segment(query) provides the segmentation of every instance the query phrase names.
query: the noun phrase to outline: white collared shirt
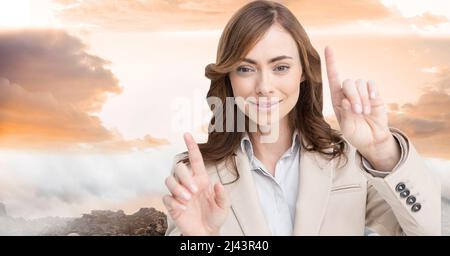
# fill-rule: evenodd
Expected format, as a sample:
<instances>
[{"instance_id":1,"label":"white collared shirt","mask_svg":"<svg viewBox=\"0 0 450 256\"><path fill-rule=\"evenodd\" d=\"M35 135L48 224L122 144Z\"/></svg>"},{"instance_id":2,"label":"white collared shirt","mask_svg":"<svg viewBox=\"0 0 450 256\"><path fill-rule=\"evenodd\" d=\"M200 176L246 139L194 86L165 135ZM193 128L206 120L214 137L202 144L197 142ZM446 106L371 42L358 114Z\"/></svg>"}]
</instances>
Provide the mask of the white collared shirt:
<instances>
[{"instance_id":1,"label":"white collared shirt","mask_svg":"<svg viewBox=\"0 0 450 256\"><path fill-rule=\"evenodd\" d=\"M292 139L292 145L282 156L277 162L275 168L275 177L271 175L262 162L255 157L252 145L247 133L246 132L241 140L241 149L248 157L252 170L252 174L256 187L261 207L272 235L292 235L295 221L296 204L299 186L299 174L300 146L300 138L297 130L295 130ZM362 169L376 177L385 178L389 173L376 170L371 165L363 156L362 158ZM405 161L406 155L403 153L406 149L406 142L402 135L393 132L392 134L399 144L402 150L400 161L396 165L391 172L393 172Z\"/></svg>"},{"instance_id":2,"label":"white collared shirt","mask_svg":"<svg viewBox=\"0 0 450 256\"><path fill-rule=\"evenodd\" d=\"M253 147L247 133L244 136L241 141L241 150L247 154L252 170L252 174L256 187L261 207L268 225L273 235L292 235L295 216L295 210L298 192L299 176L299 145L300 147L298 132L295 131L292 138L292 145L282 156L277 162L275 166L275 176L272 176L263 163L254 156Z\"/></svg>"}]
</instances>

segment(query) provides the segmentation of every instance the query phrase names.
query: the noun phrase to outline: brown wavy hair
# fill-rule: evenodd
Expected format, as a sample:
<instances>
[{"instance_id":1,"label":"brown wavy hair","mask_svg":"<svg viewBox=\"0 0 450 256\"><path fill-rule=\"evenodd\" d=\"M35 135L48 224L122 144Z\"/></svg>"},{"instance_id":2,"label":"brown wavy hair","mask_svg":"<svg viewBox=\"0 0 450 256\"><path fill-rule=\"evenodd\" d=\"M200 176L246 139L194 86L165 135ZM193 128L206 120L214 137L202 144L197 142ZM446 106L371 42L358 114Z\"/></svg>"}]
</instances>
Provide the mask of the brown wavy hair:
<instances>
[{"instance_id":1,"label":"brown wavy hair","mask_svg":"<svg viewBox=\"0 0 450 256\"><path fill-rule=\"evenodd\" d=\"M229 73L239 65L240 59L244 58L257 42L274 23L278 23L291 34L297 45L305 79L300 84L301 88L299 98L295 106L288 115L290 123L309 144L305 146L302 139L302 146L308 151L314 151L324 155L327 159L331 160L337 157L343 156L347 159L344 153L345 147L345 141L337 130L332 129L330 125L326 122L322 114L323 106L322 81L320 56L312 45L306 32L300 23L288 8L279 3L271 1L260 0L246 4L234 14L226 26L221 36L217 51L216 62L205 66L205 76L211 80L210 87L206 97L218 97L222 102L226 102L226 97L234 97L229 77ZM210 123L207 142L199 144L199 148L202 154L205 164L216 164L223 161L228 162L233 159L235 150L240 146L240 142L244 132L238 132L235 128L234 132L218 132L211 128L215 122L215 117L220 116L223 121L222 127L226 127L226 108L214 108L210 105L213 116ZM234 127L237 128L236 119L239 108L233 103ZM187 155L178 162L189 164ZM246 116L245 128L248 132L248 117ZM239 177L234 161L234 169Z\"/></svg>"}]
</instances>

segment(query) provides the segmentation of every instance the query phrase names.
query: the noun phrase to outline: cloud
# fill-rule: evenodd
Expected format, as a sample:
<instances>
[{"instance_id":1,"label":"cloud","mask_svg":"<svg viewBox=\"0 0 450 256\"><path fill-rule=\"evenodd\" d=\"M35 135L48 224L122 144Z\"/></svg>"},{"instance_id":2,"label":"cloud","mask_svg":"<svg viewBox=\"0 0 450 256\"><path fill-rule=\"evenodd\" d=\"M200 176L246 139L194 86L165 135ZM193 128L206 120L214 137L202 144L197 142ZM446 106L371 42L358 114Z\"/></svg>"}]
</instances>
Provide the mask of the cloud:
<instances>
[{"instance_id":1,"label":"cloud","mask_svg":"<svg viewBox=\"0 0 450 256\"><path fill-rule=\"evenodd\" d=\"M99 57L87 53L87 47L78 39L62 31L54 30L24 30L4 32L0 34L0 76L22 87L29 92L49 93L58 101L67 103L82 111L98 111L109 93L117 94L121 92L117 79L107 67L109 62Z\"/></svg>"},{"instance_id":2,"label":"cloud","mask_svg":"<svg viewBox=\"0 0 450 256\"><path fill-rule=\"evenodd\" d=\"M173 156L181 150L176 146L169 146L163 150L151 148L144 151L139 151L116 154L105 153L95 154L86 153L76 154L35 152L29 153L6 151L1 151L0 167L0 201L6 205L8 213L13 217L35 218L49 216L79 216L94 209L122 209L128 212L134 212L141 207L156 207L163 210L162 204L159 200L162 194L167 193L164 183L165 176L169 175L173 160Z\"/></svg>"},{"instance_id":3,"label":"cloud","mask_svg":"<svg viewBox=\"0 0 450 256\"><path fill-rule=\"evenodd\" d=\"M118 132L106 129L95 113L101 110L102 106L110 94L119 94L122 90L116 77L108 68L109 62L97 56L87 53L87 47L78 39L60 30L21 30L0 33L0 147L24 147L28 148L41 147L59 147L66 144L89 143L93 145L101 143L101 148L113 148L125 150L134 147L141 148L167 144L167 141L162 140L148 136L141 139L125 141Z\"/></svg>"},{"instance_id":4,"label":"cloud","mask_svg":"<svg viewBox=\"0 0 450 256\"><path fill-rule=\"evenodd\" d=\"M171 143L167 139L163 138L157 138L147 134L142 138L127 140L125 140L120 137L116 139L85 145L81 149L86 153L91 152L93 153L98 152L109 153L107 152L113 153L120 152L139 151L154 147L165 146L169 145Z\"/></svg>"},{"instance_id":5,"label":"cloud","mask_svg":"<svg viewBox=\"0 0 450 256\"><path fill-rule=\"evenodd\" d=\"M374 0L365 0L359 1L349 0L339 1L339 4L332 4L327 0L319 0L299 1L291 0L286 4L299 19L300 21L312 26L325 26L351 22L362 20L366 20L366 21L386 18L395 15L395 14L392 10L385 6L380 1Z\"/></svg>"},{"instance_id":6,"label":"cloud","mask_svg":"<svg viewBox=\"0 0 450 256\"><path fill-rule=\"evenodd\" d=\"M406 132L411 138L420 152L426 155L450 159L450 129L450 68L443 67L439 69L434 82L425 87L423 93L416 102L404 104L393 108L389 113L389 117L390 125L398 128Z\"/></svg>"},{"instance_id":7,"label":"cloud","mask_svg":"<svg viewBox=\"0 0 450 256\"><path fill-rule=\"evenodd\" d=\"M55 97L51 92L28 91L25 87L12 83L5 79L0 78L0 135L2 139L2 144L8 144L6 141L26 140L31 144L45 140L50 143L53 141L62 143L87 142L92 142L113 139L113 134L102 126L98 117L91 115L78 109L73 105ZM64 83L61 83L61 87L64 87ZM26 69L22 71L26 74ZM70 91L70 86L66 90Z\"/></svg>"},{"instance_id":8,"label":"cloud","mask_svg":"<svg viewBox=\"0 0 450 256\"><path fill-rule=\"evenodd\" d=\"M438 15L434 15L430 12L426 12L421 15L415 16L408 19L407 20L411 22L411 23L421 27L430 26L435 26L440 24L449 22L449 20L447 17Z\"/></svg>"},{"instance_id":9,"label":"cloud","mask_svg":"<svg viewBox=\"0 0 450 256\"><path fill-rule=\"evenodd\" d=\"M95 1L91 0L83 1L56 1L64 7L56 14L61 20L67 24L85 24L89 27L98 27L109 30L132 31L181 30L216 29L224 26L224 21L230 17L233 11L248 2L244 0L230 1L210 1L204 0L182 1L164 1L160 0L152 1L131 0L111 1Z\"/></svg>"},{"instance_id":10,"label":"cloud","mask_svg":"<svg viewBox=\"0 0 450 256\"><path fill-rule=\"evenodd\" d=\"M436 158L424 158L427 165L436 177L440 182L441 184L441 191L442 197L450 201L450 161L448 160Z\"/></svg>"},{"instance_id":11,"label":"cloud","mask_svg":"<svg viewBox=\"0 0 450 256\"><path fill-rule=\"evenodd\" d=\"M382 1L374 0L347 0L339 1L339 4L332 4L327 0L321 0L301 1L291 0L285 4L296 14L300 21L306 23L304 24L316 28L347 24L362 23L360 22L369 23L380 24L385 28L390 25L401 26L405 29L409 29L410 26L415 26L419 28L434 26L450 22L448 18L444 16L436 15L428 11L420 15L409 17L403 16L399 10L393 6L384 5Z\"/></svg>"},{"instance_id":12,"label":"cloud","mask_svg":"<svg viewBox=\"0 0 450 256\"><path fill-rule=\"evenodd\" d=\"M89 28L96 28L117 31L166 31L222 29L231 16L241 7L250 1L241 0L225 1L192 0L188 1L144 1L140 0L106 1L101 2L92 0L78 1L72 1L62 0L57 2L64 7L56 14L65 24L84 25ZM404 18L398 10L391 6L387 6L376 0L347 0L339 1L339 4L330 4L329 0L285 0L280 2L287 6L299 19L303 23L309 27L325 27L364 21L378 21L398 23L408 26L413 24L419 27L438 25L449 21L445 16L437 16L427 11L419 16Z\"/></svg>"}]
</instances>

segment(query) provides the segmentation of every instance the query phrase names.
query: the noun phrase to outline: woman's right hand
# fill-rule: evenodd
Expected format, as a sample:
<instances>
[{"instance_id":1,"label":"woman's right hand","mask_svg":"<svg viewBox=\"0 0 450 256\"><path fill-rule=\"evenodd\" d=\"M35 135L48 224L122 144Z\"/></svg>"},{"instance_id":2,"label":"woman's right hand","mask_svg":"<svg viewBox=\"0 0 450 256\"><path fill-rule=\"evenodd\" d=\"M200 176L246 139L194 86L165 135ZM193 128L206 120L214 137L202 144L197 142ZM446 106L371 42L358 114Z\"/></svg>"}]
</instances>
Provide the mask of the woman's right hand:
<instances>
[{"instance_id":1,"label":"woman's right hand","mask_svg":"<svg viewBox=\"0 0 450 256\"><path fill-rule=\"evenodd\" d=\"M178 163L175 167L173 174L166 178L166 185L171 194L163 196L163 201L169 213L175 224L183 235L218 235L221 227L225 221L230 207L230 203L229 198L220 182L213 184L210 180L205 167L201 153L196 143L191 134L187 133L183 136L188 149L189 159L192 171L192 173L184 163Z\"/></svg>"}]
</instances>

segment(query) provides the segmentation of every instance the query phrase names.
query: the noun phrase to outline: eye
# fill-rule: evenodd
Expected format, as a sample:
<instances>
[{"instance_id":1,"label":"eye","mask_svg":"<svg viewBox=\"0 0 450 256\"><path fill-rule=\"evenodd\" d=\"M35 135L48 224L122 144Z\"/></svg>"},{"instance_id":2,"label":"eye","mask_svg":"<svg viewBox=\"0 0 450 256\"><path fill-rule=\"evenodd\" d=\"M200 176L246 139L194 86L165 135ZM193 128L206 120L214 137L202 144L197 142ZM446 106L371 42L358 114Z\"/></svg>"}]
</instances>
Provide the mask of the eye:
<instances>
[{"instance_id":1,"label":"eye","mask_svg":"<svg viewBox=\"0 0 450 256\"><path fill-rule=\"evenodd\" d=\"M282 65L277 67L276 66L275 71L278 71L283 72L289 70L290 67L285 65Z\"/></svg>"},{"instance_id":2,"label":"eye","mask_svg":"<svg viewBox=\"0 0 450 256\"><path fill-rule=\"evenodd\" d=\"M249 68L244 66L241 66L237 68L236 71L241 73L245 73L252 72L253 70Z\"/></svg>"}]
</instances>

